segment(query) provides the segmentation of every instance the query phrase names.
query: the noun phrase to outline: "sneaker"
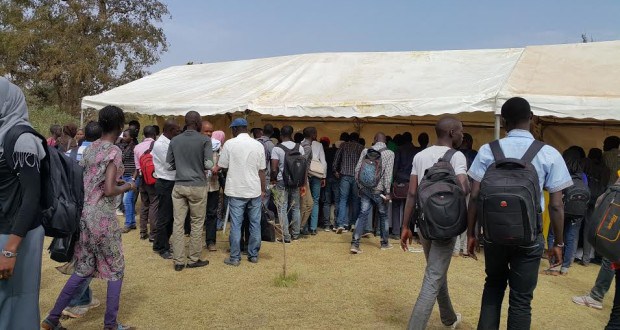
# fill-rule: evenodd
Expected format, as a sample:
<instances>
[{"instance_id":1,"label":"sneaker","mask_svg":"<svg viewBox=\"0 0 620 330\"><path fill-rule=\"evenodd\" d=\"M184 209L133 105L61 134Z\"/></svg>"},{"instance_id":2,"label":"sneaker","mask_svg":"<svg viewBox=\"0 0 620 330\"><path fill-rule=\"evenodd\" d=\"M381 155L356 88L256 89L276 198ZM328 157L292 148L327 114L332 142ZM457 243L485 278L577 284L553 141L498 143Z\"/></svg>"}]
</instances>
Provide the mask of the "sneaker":
<instances>
[{"instance_id":1,"label":"sneaker","mask_svg":"<svg viewBox=\"0 0 620 330\"><path fill-rule=\"evenodd\" d=\"M173 258L172 254L168 251L167 251L160 253L160 256L164 259L171 259Z\"/></svg>"},{"instance_id":2,"label":"sneaker","mask_svg":"<svg viewBox=\"0 0 620 330\"><path fill-rule=\"evenodd\" d=\"M330 232L333 230L328 227L330 226L328 226L324 228L324 231L326 232Z\"/></svg>"},{"instance_id":3,"label":"sneaker","mask_svg":"<svg viewBox=\"0 0 620 330\"><path fill-rule=\"evenodd\" d=\"M343 227L338 227L336 231L336 234L343 234L341 233L346 232L346 229Z\"/></svg>"},{"instance_id":4,"label":"sneaker","mask_svg":"<svg viewBox=\"0 0 620 330\"><path fill-rule=\"evenodd\" d=\"M88 311L90 309L84 306L75 306L73 307L67 307L62 311L62 315L71 318L80 318L86 314Z\"/></svg>"},{"instance_id":5,"label":"sneaker","mask_svg":"<svg viewBox=\"0 0 620 330\"><path fill-rule=\"evenodd\" d=\"M198 261L193 263L187 264L186 268L197 268L206 266L210 263L209 262L208 260L198 260Z\"/></svg>"},{"instance_id":6,"label":"sneaker","mask_svg":"<svg viewBox=\"0 0 620 330\"><path fill-rule=\"evenodd\" d=\"M207 250L211 252L213 252L217 251L216 245L214 244L208 244L207 246Z\"/></svg>"},{"instance_id":7,"label":"sneaker","mask_svg":"<svg viewBox=\"0 0 620 330\"><path fill-rule=\"evenodd\" d=\"M393 248L393 245L392 245L388 243L389 244L382 244L380 249L383 250L388 250Z\"/></svg>"},{"instance_id":8,"label":"sneaker","mask_svg":"<svg viewBox=\"0 0 620 330\"><path fill-rule=\"evenodd\" d=\"M462 321L462 315L460 313L456 313L457 320L451 325L446 325L445 327L449 329L456 329Z\"/></svg>"},{"instance_id":9,"label":"sneaker","mask_svg":"<svg viewBox=\"0 0 620 330\"><path fill-rule=\"evenodd\" d=\"M147 236L149 235L145 233L141 233L140 236L140 240L145 240L150 237Z\"/></svg>"},{"instance_id":10,"label":"sneaker","mask_svg":"<svg viewBox=\"0 0 620 330\"><path fill-rule=\"evenodd\" d=\"M589 295L584 295L586 296L576 296L572 298L572 301L576 304L583 306L590 307L595 309L602 310L602 302L600 302L594 299Z\"/></svg>"},{"instance_id":11,"label":"sneaker","mask_svg":"<svg viewBox=\"0 0 620 330\"><path fill-rule=\"evenodd\" d=\"M116 215L119 216L124 216L124 213L121 211L117 209L116 211Z\"/></svg>"},{"instance_id":12,"label":"sneaker","mask_svg":"<svg viewBox=\"0 0 620 330\"><path fill-rule=\"evenodd\" d=\"M235 266L235 267L240 265L240 261L238 260L234 260L230 258L228 258L224 260L224 263L230 266Z\"/></svg>"},{"instance_id":13,"label":"sneaker","mask_svg":"<svg viewBox=\"0 0 620 330\"><path fill-rule=\"evenodd\" d=\"M254 263L258 263L258 257L249 257L248 260L249 262Z\"/></svg>"},{"instance_id":14,"label":"sneaker","mask_svg":"<svg viewBox=\"0 0 620 330\"><path fill-rule=\"evenodd\" d=\"M116 328L108 327L104 328L104 330L133 330L137 328L131 326L125 325L123 325L119 323Z\"/></svg>"},{"instance_id":15,"label":"sneaker","mask_svg":"<svg viewBox=\"0 0 620 330\"><path fill-rule=\"evenodd\" d=\"M362 250L358 247L353 244L352 243L350 250L351 254L358 254L362 253Z\"/></svg>"},{"instance_id":16,"label":"sneaker","mask_svg":"<svg viewBox=\"0 0 620 330\"><path fill-rule=\"evenodd\" d=\"M122 229L122 233L129 233L132 229L129 227L125 227Z\"/></svg>"},{"instance_id":17,"label":"sneaker","mask_svg":"<svg viewBox=\"0 0 620 330\"><path fill-rule=\"evenodd\" d=\"M91 303L86 306L88 309L92 309L100 306L101 303L97 298L93 297L92 296Z\"/></svg>"},{"instance_id":18,"label":"sneaker","mask_svg":"<svg viewBox=\"0 0 620 330\"><path fill-rule=\"evenodd\" d=\"M291 240L287 240L285 239L283 240L282 238L277 238L276 241L282 243L284 241L284 243L290 244L291 242Z\"/></svg>"},{"instance_id":19,"label":"sneaker","mask_svg":"<svg viewBox=\"0 0 620 330\"><path fill-rule=\"evenodd\" d=\"M310 235L314 236L317 235L317 230L311 230L310 233Z\"/></svg>"}]
</instances>

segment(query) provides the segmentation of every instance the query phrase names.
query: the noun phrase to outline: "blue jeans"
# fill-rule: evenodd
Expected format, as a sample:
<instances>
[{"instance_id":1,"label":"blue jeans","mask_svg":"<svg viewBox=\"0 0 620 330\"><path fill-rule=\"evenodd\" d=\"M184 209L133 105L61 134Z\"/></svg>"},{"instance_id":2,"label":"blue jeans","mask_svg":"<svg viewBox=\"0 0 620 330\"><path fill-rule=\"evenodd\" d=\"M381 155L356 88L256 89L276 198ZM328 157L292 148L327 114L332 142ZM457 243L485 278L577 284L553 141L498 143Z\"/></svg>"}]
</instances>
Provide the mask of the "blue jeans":
<instances>
[{"instance_id":1,"label":"blue jeans","mask_svg":"<svg viewBox=\"0 0 620 330\"><path fill-rule=\"evenodd\" d=\"M288 241L292 238L289 232L289 211L291 214L292 236L296 238L300 232L300 221L301 217L300 208L300 197L299 188L285 188L282 181L277 183L276 188L277 193L273 196L278 212L278 218L282 228L284 240Z\"/></svg>"},{"instance_id":2,"label":"blue jeans","mask_svg":"<svg viewBox=\"0 0 620 330\"><path fill-rule=\"evenodd\" d=\"M82 283L76 294L73 298L69 303L68 307L85 306L90 304L92 300L92 291L89 286L91 282L92 278L90 277L83 283Z\"/></svg>"},{"instance_id":3,"label":"blue jeans","mask_svg":"<svg viewBox=\"0 0 620 330\"><path fill-rule=\"evenodd\" d=\"M123 196L123 203L125 211L125 227L129 227L136 226L135 215L135 211L134 196L135 192L132 190L128 190L130 191L125 192ZM127 182L133 182L133 179L131 175L123 175L122 179ZM139 180L137 180L135 185L139 185Z\"/></svg>"},{"instance_id":4,"label":"blue jeans","mask_svg":"<svg viewBox=\"0 0 620 330\"><path fill-rule=\"evenodd\" d=\"M310 222L310 230L316 230L318 225L319 209L319 201L321 189L321 183L322 179L314 177L310 177L309 180L310 192L312 196L313 201L313 205L311 213Z\"/></svg>"},{"instance_id":5,"label":"blue jeans","mask_svg":"<svg viewBox=\"0 0 620 330\"><path fill-rule=\"evenodd\" d=\"M579 237L579 230L581 226L582 220L581 218L577 219L566 219L564 223L564 243L565 245L563 249L563 261L561 269L562 272L567 272L571 265L573 261ZM548 247L552 247L554 243L554 234L552 229L550 226L547 241Z\"/></svg>"},{"instance_id":6,"label":"blue jeans","mask_svg":"<svg viewBox=\"0 0 620 330\"><path fill-rule=\"evenodd\" d=\"M257 257L261 246L261 230L260 226L261 218L261 197L251 198L244 198L230 197L229 195L228 201L230 209L231 221L231 228L229 240L230 242L230 259L236 261L240 261L241 257L241 250L240 246L241 234L241 226L244 219L244 215L247 209L250 223L249 227L250 231L250 236L248 244L248 257L250 258Z\"/></svg>"},{"instance_id":7,"label":"blue jeans","mask_svg":"<svg viewBox=\"0 0 620 330\"><path fill-rule=\"evenodd\" d=\"M355 178L352 176L342 176L340 180L340 200L339 205L337 227L345 227L349 226L349 222L357 220L359 212L359 195L357 184ZM346 219L348 214L349 198L353 209L353 214L350 221Z\"/></svg>"},{"instance_id":8,"label":"blue jeans","mask_svg":"<svg viewBox=\"0 0 620 330\"><path fill-rule=\"evenodd\" d=\"M338 217L339 211L340 191L339 180L335 178L328 178L326 182L326 186L324 187L324 191L322 204L323 210L323 224L325 228L329 228L331 223L330 218L330 211L332 202L335 206L335 218L334 225L336 224Z\"/></svg>"},{"instance_id":9,"label":"blue jeans","mask_svg":"<svg viewBox=\"0 0 620 330\"><path fill-rule=\"evenodd\" d=\"M353 235L352 244L359 248L360 239L367 227L370 211L373 205L377 208L379 215L379 223L381 239L381 245L388 245L388 221L387 210L385 201L381 198L379 193L369 193L363 192L361 195L361 211L355 225L355 230Z\"/></svg>"},{"instance_id":10,"label":"blue jeans","mask_svg":"<svg viewBox=\"0 0 620 330\"><path fill-rule=\"evenodd\" d=\"M608 291L610 287L614 277L614 272L611 267L611 262L606 258L602 258L601 266L594 285L590 293L590 297L597 301L602 302L605 295Z\"/></svg>"}]
</instances>

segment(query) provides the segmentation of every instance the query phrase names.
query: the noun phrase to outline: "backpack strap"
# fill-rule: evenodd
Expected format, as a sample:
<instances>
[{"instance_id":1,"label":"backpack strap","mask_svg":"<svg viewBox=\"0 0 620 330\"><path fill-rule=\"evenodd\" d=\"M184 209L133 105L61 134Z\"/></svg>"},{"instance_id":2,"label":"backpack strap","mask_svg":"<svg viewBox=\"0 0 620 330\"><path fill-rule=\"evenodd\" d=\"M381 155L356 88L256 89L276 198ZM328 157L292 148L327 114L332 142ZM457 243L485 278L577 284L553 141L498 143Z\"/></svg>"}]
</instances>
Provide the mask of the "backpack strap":
<instances>
[{"instance_id":1,"label":"backpack strap","mask_svg":"<svg viewBox=\"0 0 620 330\"><path fill-rule=\"evenodd\" d=\"M452 148L450 148L439 161L450 162L452 158L457 151L456 149Z\"/></svg>"},{"instance_id":2,"label":"backpack strap","mask_svg":"<svg viewBox=\"0 0 620 330\"><path fill-rule=\"evenodd\" d=\"M506 158L500 145L499 140L493 140L489 145L494 157L494 159L496 162L502 160Z\"/></svg>"},{"instance_id":3,"label":"backpack strap","mask_svg":"<svg viewBox=\"0 0 620 330\"><path fill-rule=\"evenodd\" d=\"M292 150L288 148L281 143L276 146L280 148L285 152L285 154L291 151Z\"/></svg>"},{"instance_id":4,"label":"backpack strap","mask_svg":"<svg viewBox=\"0 0 620 330\"><path fill-rule=\"evenodd\" d=\"M523 157L520 159L528 163L531 163L538 153L545 145L544 143L538 140L534 140L534 141L527 150Z\"/></svg>"},{"instance_id":5,"label":"backpack strap","mask_svg":"<svg viewBox=\"0 0 620 330\"><path fill-rule=\"evenodd\" d=\"M146 150L143 155L146 154L147 154L151 153L154 146L155 140L151 142L149 149Z\"/></svg>"}]
</instances>

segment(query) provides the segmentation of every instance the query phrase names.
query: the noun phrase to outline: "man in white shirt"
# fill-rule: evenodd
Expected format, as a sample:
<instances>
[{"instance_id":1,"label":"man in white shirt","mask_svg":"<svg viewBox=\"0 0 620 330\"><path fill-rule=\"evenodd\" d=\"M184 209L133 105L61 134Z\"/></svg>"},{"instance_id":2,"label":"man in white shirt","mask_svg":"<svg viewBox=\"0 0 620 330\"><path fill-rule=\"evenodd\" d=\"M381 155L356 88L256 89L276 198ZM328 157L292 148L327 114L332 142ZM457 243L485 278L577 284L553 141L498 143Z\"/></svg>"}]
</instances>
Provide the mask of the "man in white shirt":
<instances>
[{"instance_id":1,"label":"man in white shirt","mask_svg":"<svg viewBox=\"0 0 620 330\"><path fill-rule=\"evenodd\" d=\"M454 329L461 323L461 314L455 312L452 306L447 285L447 274L452 256L452 252L456 241L456 237L449 240L435 240L431 241L420 235L420 240L424 250L427 264L421 290L409 321L408 329L426 329L435 301L439 304L440 317L443 324ZM446 117L439 120L435 127L437 138L437 144L422 151L414 156L408 194L406 201L403 219L412 219L417 198L418 186L424 176L426 170L430 168L452 148L456 149L461 145L463 137L463 125L458 119L451 117ZM466 195L468 192L467 165L465 156L458 150L453 156L450 161L461 187ZM412 235L408 222L404 221L402 225L401 240L401 246L404 251L408 251L408 242Z\"/></svg>"},{"instance_id":2,"label":"man in white shirt","mask_svg":"<svg viewBox=\"0 0 620 330\"><path fill-rule=\"evenodd\" d=\"M156 224L156 235L153 250L158 253L165 259L172 259L169 241L172 233L173 217L172 192L175 182L176 171L169 170L170 166L166 161L170 140L180 133L180 127L174 120L167 120L163 129L163 133L156 141L151 152L153 157L153 162L155 167L155 171L154 175L157 179L155 189L159 200Z\"/></svg>"},{"instance_id":3,"label":"man in white shirt","mask_svg":"<svg viewBox=\"0 0 620 330\"><path fill-rule=\"evenodd\" d=\"M266 186L265 177L266 160L264 147L261 143L251 138L247 132L248 124L244 118L237 118L232 122L231 127L234 138L227 141L218 161L218 167L213 169L214 174L218 172L220 168L228 169L225 188L225 193L228 197L231 219L230 246L230 257L224 260L227 265L236 266L240 265L241 255L240 243L241 237L241 227L246 209L248 213L250 224L250 236L248 244L248 261L258 263L258 256L261 244L261 200L265 193Z\"/></svg>"},{"instance_id":4,"label":"man in white shirt","mask_svg":"<svg viewBox=\"0 0 620 330\"><path fill-rule=\"evenodd\" d=\"M291 243L291 240L298 240L300 233L300 221L301 217L300 208L300 190L306 188L286 187L284 181L284 170L286 153L282 147L292 150L297 146L301 155L304 155L304 148L292 141L293 127L286 125L281 130L282 143L273 148L271 159L271 183L275 185L274 202L275 202L278 210L278 218L282 228L283 235L282 239L286 243ZM289 211L291 214L292 236L289 231Z\"/></svg>"}]
</instances>

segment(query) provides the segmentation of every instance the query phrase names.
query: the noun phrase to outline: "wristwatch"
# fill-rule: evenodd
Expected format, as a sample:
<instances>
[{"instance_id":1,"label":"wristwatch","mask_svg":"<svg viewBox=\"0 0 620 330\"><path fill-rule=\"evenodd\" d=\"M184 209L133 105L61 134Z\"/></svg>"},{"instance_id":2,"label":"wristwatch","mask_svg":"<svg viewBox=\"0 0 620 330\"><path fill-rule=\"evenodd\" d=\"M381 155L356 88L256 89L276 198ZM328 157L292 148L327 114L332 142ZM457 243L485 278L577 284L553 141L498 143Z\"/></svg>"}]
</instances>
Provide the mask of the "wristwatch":
<instances>
[{"instance_id":1,"label":"wristwatch","mask_svg":"<svg viewBox=\"0 0 620 330\"><path fill-rule=\"evenodd\" d=\"M17 257L17 253L15 252L16 253L9 251L3 249L2 252L1 250L3 256L7 258L13 258Z\"/></svg>"}]
</instances>

